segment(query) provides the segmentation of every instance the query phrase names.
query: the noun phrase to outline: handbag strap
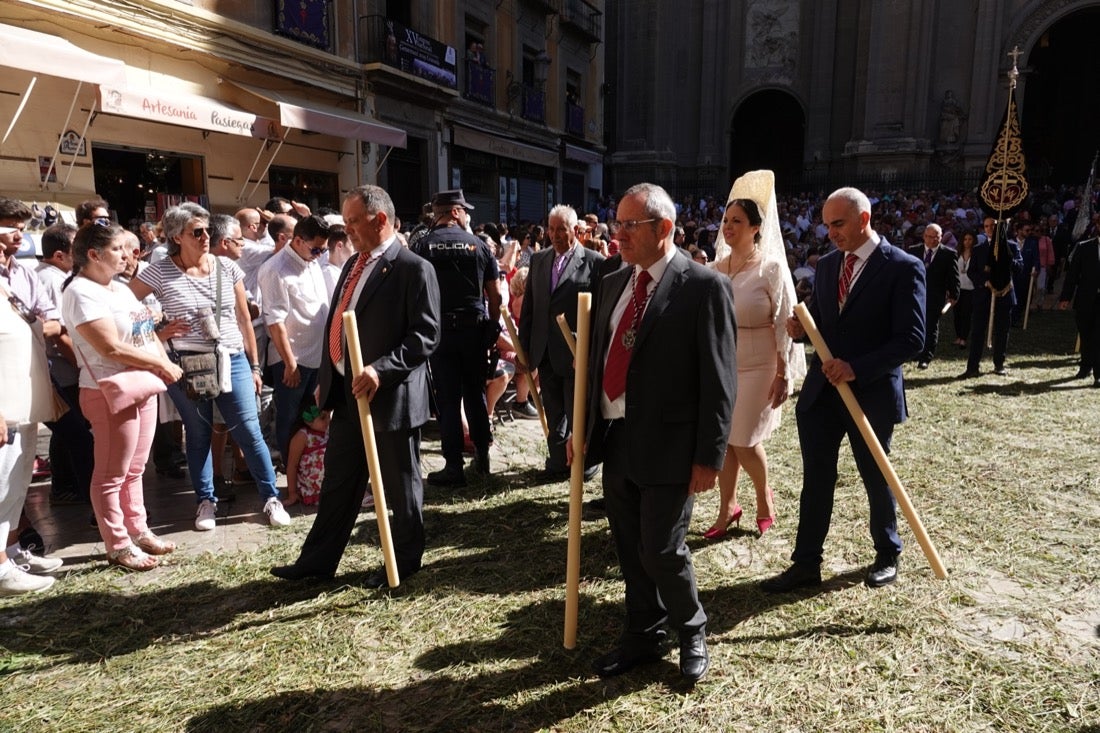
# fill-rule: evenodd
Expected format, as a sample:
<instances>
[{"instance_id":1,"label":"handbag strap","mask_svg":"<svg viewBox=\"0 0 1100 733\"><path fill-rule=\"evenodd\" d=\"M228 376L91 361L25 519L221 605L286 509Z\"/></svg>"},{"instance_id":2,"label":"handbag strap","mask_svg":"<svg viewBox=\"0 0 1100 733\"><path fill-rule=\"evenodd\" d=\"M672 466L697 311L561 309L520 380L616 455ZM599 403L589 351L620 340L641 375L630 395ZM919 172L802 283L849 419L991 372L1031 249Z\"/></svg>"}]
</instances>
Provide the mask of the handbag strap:
<instances>
[{"instance_id":1,"label":"handbag strap","mask_svg":"<svg viewBox=\"0 0 1100 733\"><path fill-rule=\"evenodd\" d=\"M99 380L94 371L91 367L82 351L77 343L75 339L73 339L73 344L80 356L83 362L89 373L92 377L94 381L98 382Z\"/></svg>"}]
</instances>

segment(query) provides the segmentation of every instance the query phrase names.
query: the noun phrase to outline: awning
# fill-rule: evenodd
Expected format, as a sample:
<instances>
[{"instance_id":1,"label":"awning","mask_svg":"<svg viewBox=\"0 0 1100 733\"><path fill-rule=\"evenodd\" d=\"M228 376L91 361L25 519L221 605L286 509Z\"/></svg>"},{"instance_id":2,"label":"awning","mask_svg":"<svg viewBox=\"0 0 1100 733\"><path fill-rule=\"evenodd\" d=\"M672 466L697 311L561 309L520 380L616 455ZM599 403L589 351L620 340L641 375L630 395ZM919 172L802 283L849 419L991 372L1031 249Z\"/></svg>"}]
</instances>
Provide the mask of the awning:
<instances>
[{"instance_id":1,"label":"awning","mask_svg":"<svg viewBox=\"0 0 1100 733\"><path fill-rule=\"evenodd\" d=\"M233 81L226 81L255 96L276 104L280 114L280 123L286 127L347 139L352 139L401 148L407 147L407 133L403 130L377 122L359 113L309 101L281 92L258 88Z\"/></svg>"},{"instance_id":2,"label":"awning","mask_svg":"<svg viewBox=\"0 0 1100 733\"><path fill-rule=\"evenodd\" d=\"M453 125L453 143L462 147L479 150L497 155L552 168L559 165L559 152L527 144L491 133Z\"/></svg>"},{"instance_id":3,"label":"awning","mask_svg":"<svg viewBox=\"0 0 1100 733\"><path fill-rule=\"evenodd\" d=\"M0 34L5 40L0 46L0 66L16 68L31 72L96 84L125 85L125 64L119 60L98 55L87 51L60 37L0 23Z\"/></svg>"},{"instance_id":4,"label":"awning","mask_svg":"<svg viewBox=\"0 0 1100 733\"><path fill-rule=\"evenodd\" d=\"M251 113L220 101L196 95L176 92L163 93L155 90L100 85L100 109L106 113L116 114L156 122L172 124L193 128L262 139L280 139L280 132L274 120Z\"/></svg>"},{"instance_id":5,"label":"awning","mask_svg":"<svg viewBox=\"0 0 1100 733\"><path fill-rule=\"evenodd\" d=\"M60 37L0 23L0 37L4 37L4 43L0 45L0 67L16 68L33 74L16 110L0 142L5 143L21 116L36 84L38 73L78 81L72 100L61 130L67 129L83 83L120 85L125 83L125 64L121 61L89 52ZM41 184L44 188L55 166L63 137L59 135L57 145ZM90 109L76 148L79 149L91 120L93 110ZM61 188L66 186L76 158L75 152Z\"/></svg>"}]
</instances>

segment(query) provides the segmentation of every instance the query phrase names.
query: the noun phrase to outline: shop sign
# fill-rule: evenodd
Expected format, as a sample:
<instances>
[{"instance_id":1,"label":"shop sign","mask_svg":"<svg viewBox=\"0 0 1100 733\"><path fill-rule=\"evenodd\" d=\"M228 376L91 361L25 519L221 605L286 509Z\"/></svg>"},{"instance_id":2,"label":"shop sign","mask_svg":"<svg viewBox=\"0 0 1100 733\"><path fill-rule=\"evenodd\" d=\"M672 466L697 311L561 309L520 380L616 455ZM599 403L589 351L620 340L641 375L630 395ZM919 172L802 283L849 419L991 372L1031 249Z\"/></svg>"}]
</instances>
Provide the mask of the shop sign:
<instances>
[{"instance_id":1,"label":"shop sign","mask_svg":"<svg viewBox=\"0 0 1100 733\"><path fill-rule=\"evenodd\" d=\"M60 152L65 155L69 155L86 156L86 140L80 135L72 130L67 130L61 137Z\"/></svg>"},{"instance_id":2,"label":"shop sign","mask_svg":"<svg viewBox=\"0 0 1100 733\"><path fill-rule=\"evenodd\" d=\"M279 139L278 124L273 120L231 107L215 100L193 95L182 94L160 95L154 92L129 89L119 89L100 86L101 108L105 112L170 124L256 138Z\"/></svg>"}]
</instances>

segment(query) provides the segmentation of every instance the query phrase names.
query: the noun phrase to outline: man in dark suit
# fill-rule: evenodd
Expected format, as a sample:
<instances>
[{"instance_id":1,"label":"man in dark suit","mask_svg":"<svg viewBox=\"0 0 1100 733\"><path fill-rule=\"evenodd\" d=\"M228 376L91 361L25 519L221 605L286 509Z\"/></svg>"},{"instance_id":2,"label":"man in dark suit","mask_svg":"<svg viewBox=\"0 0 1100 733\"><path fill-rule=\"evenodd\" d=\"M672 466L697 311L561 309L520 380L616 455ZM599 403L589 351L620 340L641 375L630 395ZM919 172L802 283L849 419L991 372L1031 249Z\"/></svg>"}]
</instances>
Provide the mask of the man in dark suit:
<instances>
[{"instance_id":1,"label":"man in dark suit","mask_svg":"<svg viewBox=\"0 0 1100 733\"><path fill-rule=\"evenodd\" d=\"M630 265L607 276L601 284L598 311L594 314L589 379L586 463L603 463L603 486L608 518L626 587L626 627L617 647L594 661L594 670L602 676L612 676L661 657L666 624L679 632L681 675L691 683L702 677L710 663L706 645L706 615L699 600L690 552L685 541L695 494L713 488L724 459L736 383L735 324L729 280L694 263L672 242L676 208L666 192L654 184L639 184L627 190L619 202L617 234L623 261Z\"/></svg>"},{"instance_id":2,"label":"man in dark suit","mask_svg":"<svg viewBox=\"0 0 1100 733\"><path fill-rule=\"evenodd\" d=\"M332 578L348 542L367 486L368 472L356 398L365 394L370 401L387 507L392 510L391 531L399 574L403 580L419 570L424 549L420 463L420 427L430 418L426 363L440 340L440 306L438 282L431 264L402 247L393 229L396 219L392 200L381 187L366 185L352 190L343 201L343 213L349 237L358 253L344 265L325 327L323 355L319 373L320 407L333 410L318 512L296 563L271 569L273 574L284 579ZM348 309L355 311L365 370L352 380L341 316ZM378 589L388 583L384 568L366 577L365 586Z\"/></svg>"},{"instance_id":3,"label":"man in dark suit","mask_svg":"<svg viewBox=\"0 0 1100 733\"><path fill-rule=\"evenodd\" d=\"M604 258L598 253L582 246L574 234L578 216L572 207L560 205L551 209L548 218L548 232L551 248L537 252L531 258L519 326L520 342L532 368L538 368L540 388L549 431L547 438L548 455L544 471L551 479L568 477L565 442L572 429L574 385L575 381L574 360L556 320L558 314L564 313L571 330L576 332L577 297L579 292L592 292L597 283L596 276Z\"/></svg>"},{"instance_id":4,"label":"man in dark suit","mask_svg":"<svg viewBox=\"0 0 1100 733\"><path fill-rule=\"evenodd\" d=\"M971 330L968 344L969 350L967 368L958 378L969 379L980 375L979 367L985 348L990 315L990 301L994 300L993 327L992 339L994 374L1001 376L1008 375L1005 363L1013 308L1017 305L1017 296L1011 278L1008 282L1007 292L994 295L989 283L993 242L996 236L1002 246L1008 246L1013 279L1024 269L1022 257L1017 241L1008 238L1008 230L1006 226L1000 235L996 235L997 222L988 216L983 223L985 239L974 248L966 273L974 285Z\"/></svg>"},{"instance_id":5,"label":"man in dark suit","mask_svg":"<svg viewBox=\"0 0 1100 733\"><path fill-rule=\"evenodd\" d=\"M830 195L823 207L823 217L837 250L819 261L810 313L834 357L824 364L818 354L813 357L795 409L803 463L803 478L798 531L789 569L761 583L763 591L784 592L821 583L820 564L832 514L840 444L846 434L869 499L871 536L877 556L864 581L871 588L895 582L902 545L897 530L895 502L886 481L835 386L849 384L883 448L889 451L893 427L907 417L901 365L919 353L924 343L925 270L920 261L880 237L870 225L871 205L865 194L853 188L841 188ZM795 316L787 322L787 332L794 338L803 338L806 333Z\"/></svg>"},{"instance_id":6,"label":"man in dark suit","mask_svg":"<svg viewBox=\"0 0 1100 733\"><path fill-rule=\"evenodd\" d=\"M1079 369L1075 378L1094 376L1093 387L1100 387L1100 239L1092 238L1078 243L1070 255L1063 287L1059 300L1059 308L1064 310L1073 304L1077 329L1080 336L1080 354Z\"/></svg>"},{"instance_id":7,"label":"man in dark suit","mask_svg":"<svg viewBox=\"0 0 1100 733\"><path fill-rule=\"evenodd\" d=\"M939 325L944 305L948 302L954 304L959 296L959 278L955 252L941 245L942 229L937 223L929 223L925 228L923 234L924 244L910 248L910 254L922 260L926 271L926 293L925 308L926 330L924 348L918 358L918 368L926 370L934 357L938 343Z\"/></svg>"}]
</instances>

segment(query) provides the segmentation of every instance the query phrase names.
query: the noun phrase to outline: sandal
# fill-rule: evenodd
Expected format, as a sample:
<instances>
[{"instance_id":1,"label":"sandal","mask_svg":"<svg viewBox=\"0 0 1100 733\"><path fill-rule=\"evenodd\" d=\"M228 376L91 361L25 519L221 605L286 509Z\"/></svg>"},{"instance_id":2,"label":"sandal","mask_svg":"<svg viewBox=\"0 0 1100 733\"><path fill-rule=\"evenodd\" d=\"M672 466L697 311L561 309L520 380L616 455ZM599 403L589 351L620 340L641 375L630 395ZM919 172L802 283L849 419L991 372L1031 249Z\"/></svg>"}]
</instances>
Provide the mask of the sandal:
<instances>
[{"instance_id":1,"label":"sandal","mask_svg":"<svg viewBox=\"0 0 1100 733\"><path fill-rule=\"evenodd\" d=\"M158 538L151 530L147 530L132 538L135 545L147 554L157 556L169 554L176 549L176 544L172 541Z\"/></svg>"},{"instance_id":2,"label":"sandal","mask_svg":"<svg viewBox=\"0 0 1100 733\"><path fill-rule=\"evenodd\" d=\"M110 565L118 566L135 571L146 571L154 569L159 563L158 559L149 555L132 545L107 553L107 560Z\"/></svg>"}]
</instances>

